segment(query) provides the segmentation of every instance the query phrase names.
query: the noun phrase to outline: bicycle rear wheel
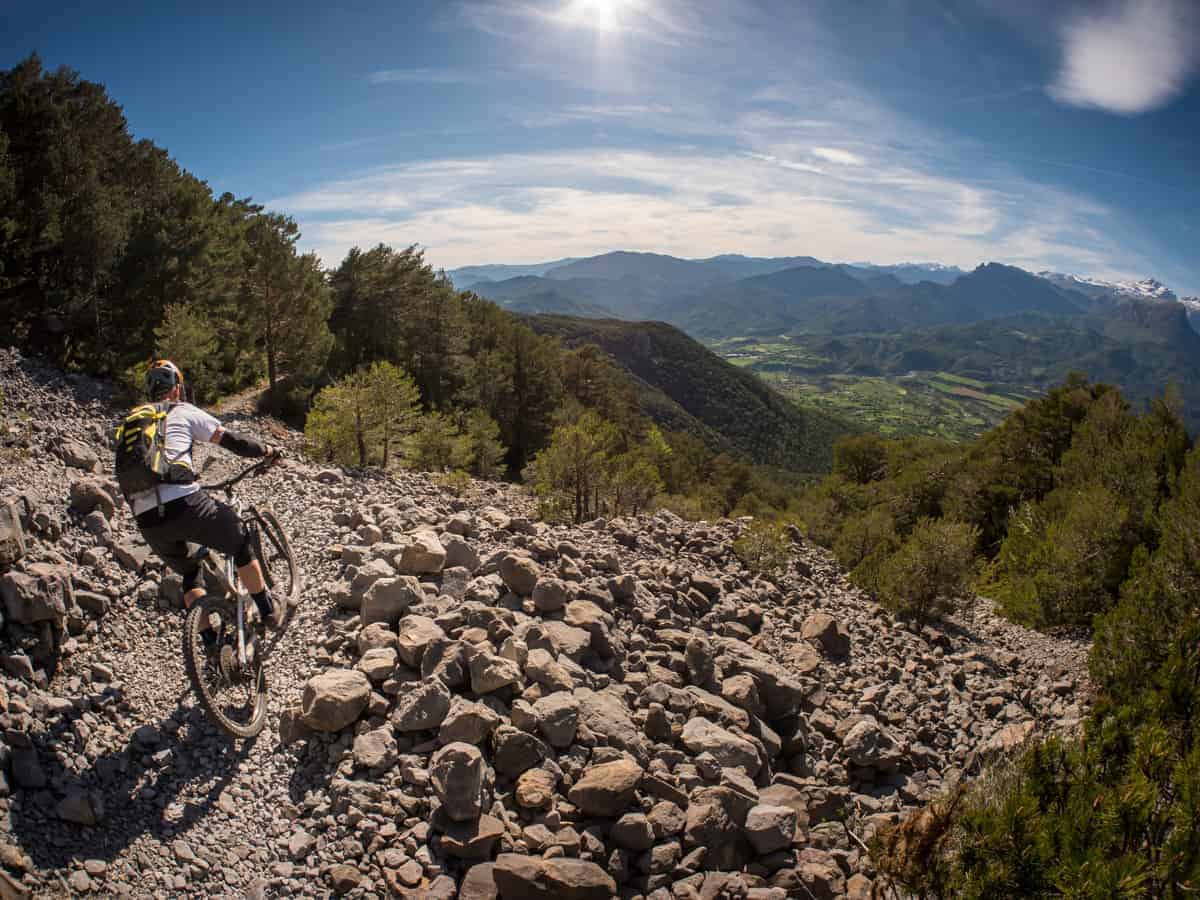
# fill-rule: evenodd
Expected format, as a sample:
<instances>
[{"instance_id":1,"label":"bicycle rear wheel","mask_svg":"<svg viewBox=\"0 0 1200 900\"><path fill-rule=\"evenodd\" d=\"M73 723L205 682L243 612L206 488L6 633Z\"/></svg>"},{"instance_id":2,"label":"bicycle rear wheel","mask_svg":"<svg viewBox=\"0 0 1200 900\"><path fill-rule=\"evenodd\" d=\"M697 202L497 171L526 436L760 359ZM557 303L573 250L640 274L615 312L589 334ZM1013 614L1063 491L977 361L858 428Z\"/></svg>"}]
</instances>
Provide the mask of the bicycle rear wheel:
<instances>
[{"instance_id":1,"label":"bicycle rear wheel","mask_svg":"<svg viewBox=\"0 0 1200 900\"><path fill-rule=\"evenodd\" d=\"M267 688L260 650L255 640L252 657L244 667L238 662L238 630L235 607L227 598L216 595L206 595L193 604L185 619L183 633L183 648L186 668L193 687L202 705L215 723L235 737L248 738L257 735L265 725L267 710ZM253 629L247 628L247 638L252 639Z\"/></svg>"},{"instance_id":2,"label":"bicycle rear wheel","mask_svg":"<svg viewBox=\"0 0 1200 900\"><path fill-rule=\"evenodd\" d=\"M250 531L252 538L252 547L262 567L266 583L275 595L284 599L291 608L297 606L302 588L302 580L293 551L284 531L271 511L263 509L254 509L249 518Z\"/></svg>"}]
</instances>

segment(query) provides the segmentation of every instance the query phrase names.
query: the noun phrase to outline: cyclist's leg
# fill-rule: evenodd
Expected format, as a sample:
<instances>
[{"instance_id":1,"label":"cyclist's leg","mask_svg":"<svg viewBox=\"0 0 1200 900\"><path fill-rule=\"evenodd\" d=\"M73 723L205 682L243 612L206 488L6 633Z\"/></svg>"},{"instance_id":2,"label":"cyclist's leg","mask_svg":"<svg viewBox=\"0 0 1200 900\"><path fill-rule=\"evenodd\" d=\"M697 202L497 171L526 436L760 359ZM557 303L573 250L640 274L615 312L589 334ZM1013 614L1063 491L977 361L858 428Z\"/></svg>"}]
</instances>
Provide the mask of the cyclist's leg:
<instances>
[{"instance_id":1,"label":"cyclist's leg","mask_svg":"<svg viewBox=\"0 0 1200 900\"><path fill-rule=\"evenodd\" d=\"M233 559L241 582L253 597L263 617L273 617L272 605L265 595L266 586L260 565L254 556L249 532L232 507L203 492L187 496L199 526L197 531L200 536L195 539Z\"/></svg>"},{"instance_id":2,"label":"cyclist's leg","mask_svg":"<svg viewBox=\"0 0 1200 900\"><path fill-rule=\"evenodd\" d=\"M152 521L148 524L139 521L139 528L148 545L167 567L181 576L184 608L188 608L205 593L204 588L198 585L201 573L199 563L190 557L187 541L184 535L190 530L186 510L181 512L173 511L171 517L159 523Z\"/></svg>"}]
</instances>

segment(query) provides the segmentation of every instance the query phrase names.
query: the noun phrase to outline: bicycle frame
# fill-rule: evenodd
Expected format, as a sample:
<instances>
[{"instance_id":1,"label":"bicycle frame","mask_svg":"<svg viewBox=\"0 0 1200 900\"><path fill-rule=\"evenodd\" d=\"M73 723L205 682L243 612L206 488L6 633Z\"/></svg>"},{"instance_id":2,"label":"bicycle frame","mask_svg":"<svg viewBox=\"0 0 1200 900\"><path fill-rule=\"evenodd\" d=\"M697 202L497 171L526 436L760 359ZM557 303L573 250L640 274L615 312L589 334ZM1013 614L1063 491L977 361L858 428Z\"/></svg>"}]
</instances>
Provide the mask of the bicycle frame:
<instances>
[{"instance_id":1,"label":"bicycle frame","mask_svg":"<svg viewBox=\"0 0 1200 900\"><path fill-rule=\"evenodd\" d=\"M217 581L226 597L234 600L236 605L238 664L243 668L249 664L245 634L246 616L246 593L241 589L235 564L231 557L223 557L223 571L212 564L212 551L206 548L202 566ZM204 490L222 490L241 521L243 506L241 500L234 495L233 487L244 478L264 467L264 463L257 463L236 476L218 484L204 486Z\"/></svg>"}]
</instances>

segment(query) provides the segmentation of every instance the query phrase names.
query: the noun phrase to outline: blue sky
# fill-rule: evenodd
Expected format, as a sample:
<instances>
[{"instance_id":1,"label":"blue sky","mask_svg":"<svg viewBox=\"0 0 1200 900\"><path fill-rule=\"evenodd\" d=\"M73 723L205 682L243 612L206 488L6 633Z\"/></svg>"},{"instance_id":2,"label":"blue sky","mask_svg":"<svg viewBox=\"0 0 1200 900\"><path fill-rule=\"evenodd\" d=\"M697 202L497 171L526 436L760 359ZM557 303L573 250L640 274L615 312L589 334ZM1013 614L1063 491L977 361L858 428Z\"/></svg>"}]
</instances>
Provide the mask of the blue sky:
<instances>
[{"instance_id":1,"label":"blue sky","mask_svg":"<svg viewBox=\"0 0 1200 900\"><path fill-rule=\"evenodd\" d=\"M745 0L540 0L329 4L290 3L190 4L17 4L6 7L0 67L36 50L50 67L65 64L106 85L125 110L135 136L151 138L218 191L250 196L298 219L305 244L333 266L352 245L419 243L435 266L534 261L628 248L697 257L726 252L888 262L925 259L971 267L987 259L1105 277L1157 276L1186 295L1200 292L1200 5L1190 0L939 0L768 3Z\"/></svg>"}]
</instances>

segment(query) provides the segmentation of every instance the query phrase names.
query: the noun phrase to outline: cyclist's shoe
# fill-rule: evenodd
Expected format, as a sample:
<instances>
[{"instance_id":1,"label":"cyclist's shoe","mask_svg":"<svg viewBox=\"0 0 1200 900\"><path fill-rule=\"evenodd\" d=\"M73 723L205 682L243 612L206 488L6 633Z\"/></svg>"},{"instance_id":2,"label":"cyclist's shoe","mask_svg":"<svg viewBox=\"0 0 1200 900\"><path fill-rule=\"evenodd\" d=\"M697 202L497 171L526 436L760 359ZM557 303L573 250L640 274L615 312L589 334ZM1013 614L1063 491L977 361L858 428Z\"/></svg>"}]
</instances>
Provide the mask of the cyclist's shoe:
<instances>
[{"instance_id":1,"label":"cyclist's shoe","mask_svg":"<svg viewBox=\"0 0 1200 900\"><path fill-rule=\"evenodd\" d=\"M268 629L276 629L281 626L285 613L284 603L281 599L276 597L271 591L267 590L262 601L255 599L259 614L261 624Z\"/></svg>"}]
</instances>

